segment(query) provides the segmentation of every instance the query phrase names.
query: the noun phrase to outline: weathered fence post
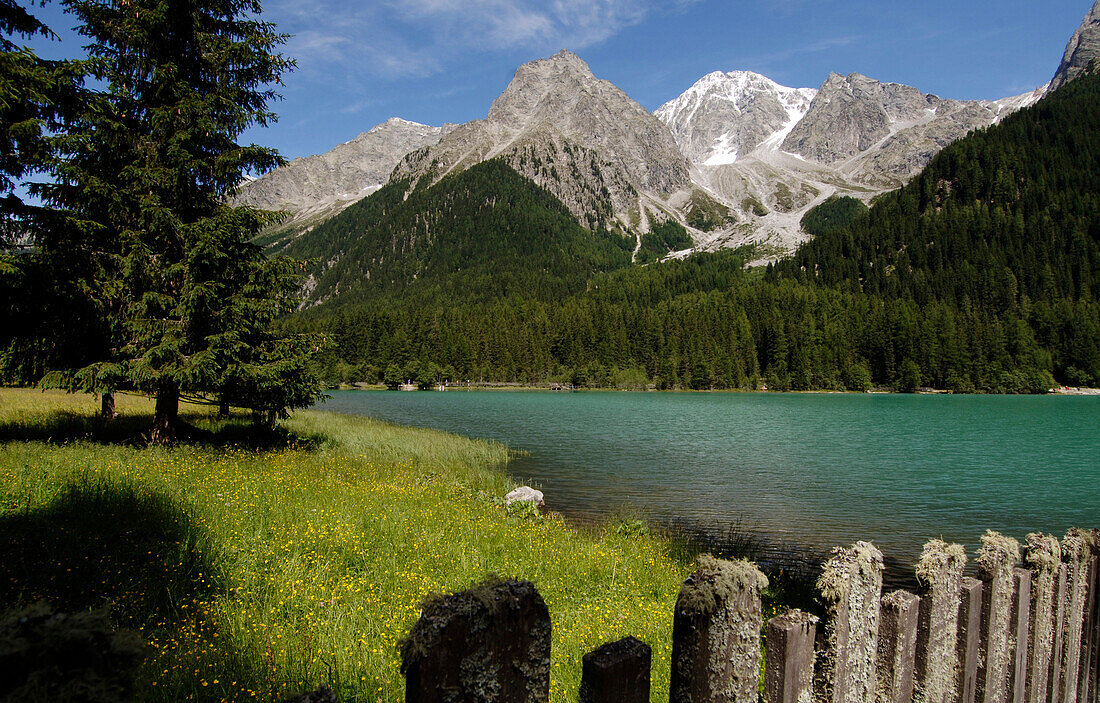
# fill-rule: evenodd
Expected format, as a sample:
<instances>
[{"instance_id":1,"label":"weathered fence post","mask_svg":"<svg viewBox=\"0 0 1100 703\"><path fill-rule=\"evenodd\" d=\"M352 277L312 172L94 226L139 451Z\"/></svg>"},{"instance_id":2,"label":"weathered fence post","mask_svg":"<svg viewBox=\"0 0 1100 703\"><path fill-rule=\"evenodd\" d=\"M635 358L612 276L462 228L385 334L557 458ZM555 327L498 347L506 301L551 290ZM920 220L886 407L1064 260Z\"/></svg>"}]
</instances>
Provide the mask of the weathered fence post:
<instances>
[{"instance_id":1,"label":"weathered fence post","mask_svg":"<svg viewBox=\"0 0 1100 703\"><path fill-rule=\"evenodd\" d=\"M1095 703L1100 697L1100 693L1097 689L1097 673L1100 663L1100 530L1091 530L1092 539L1088 599L1085 633L1082 649L1081 681L1079 693L1079 703Z\"/></svg>"},{"instance_id":2,"label":"weathered fence post","mask_svg":"<svg viewBox=\"0 0 1100 703\"><path fill-rule=\"evenodd\" d=\"M433 599L425 604L421 615L402 647L402 671L406 677L406 703L469 703L495 701L522 703L547 703L549 695L551 625L547 607L532 583L510 580L486 583L462 592Z\"/></svg>"},{"instance_id":3,"label":"weathered fence post","mask_svg":"<svg viewBox=\"0 0 1100 703\"><path fill-rule=\"evenodd\" d=\"M976 697L977 703L1012 703L1008 700L1011 659L1014 654L1014 633L1010 630L1015 590L1013 570L1020 558L1019 542L994 531L987 531L981 539L982 546L976 559L980 577L983 581L981 637L980 648L984 655L984 672L979 676Z\"/></svg>"},{"instance_id":4,"label":"weathered fence post","mask_svg":"<svg viewBox=\"0 0 1100 703\"><path fill-rule=\"evenodd\" d=\"M814 646L819 618L799 610L793 610L785 614L771 619L767 624L765 673L763 703L813 703Z\"/></svg>"},{"instance_id":5,"label":"weathered fence post","mask_svg":"<svg viewBox=\"0 0 1100 703\"><path fill-rule=\"evenodd\" d=\"M652 650L648 645L632 637L605 644L584 656L582 662L582 678L579 693L579 703L648 703L650 694Z\"/></svg>"},{"instance_id":6,"label":"weathered fence post","mask_svg":"<svg viewBox=\"0 0 1100 703\"><path fill-rule=\"evenodd\" d=\"M1057 683L1060 691L1060 699L1066 703L1077 703L1081 657L1081 646L1084 632L1086 601L1088 594L1088 582L1091 557L1092 533L1073 527L1066 534L1062 543L1062 555L1068 574L1065 605L1065 619L1062 652Z\"/></svg>"},{"instance_id":7,"label":"weathered fence post","mask_svg":"<svg viewBox=\"0 0 1100 703\"><path fill-rule=\"evenodd\" d=\"M941 540L932 540L925 545L917 565L916 573L923 590L920 605L916 665L915 703L950 703L954 697L960 586L966 557L963 545L947 543Z\"/></svg>"},{"instance_id":8,"label":"weathered fence post","mask_svg":"<svg viewBox=\"0 0 1100 703\"><path fill-rule=\"evenodd\" d=\"M974 703L978 682L981 616L983 583L977 579L965 577L961 580L956 652L956 677L954 701L958 703Z\"/></svg>"},{"instance_id":9,"label":"weathered fence post","mask_svg":"<svg viewBox=\"0 0 1100 703\"><path fill-rule=\"evenodd\" d=\"M881 603L877 668L878 688L876 699L877 703L910 703L913 695L918 619L920 598L909 592L898 590L884 597Z\"/></svg>"},{"instance_id":10,"label":"weathered fence post","mask_svg":"<svg viewBox=\"0 0 1100 703\"><path fill-rule=\"evenodd\" d=\"M815 699L821 703L872 703L876 692L876 670L883 563L881 552L870 543L860 541L848 548L835 548L831 559L825 564L817 585L819 596L826 608L826 618L818 636L820 643L815 674Z\"/></svg>"},{"instance_id":11,"label":"weathered fence post","mask_svg":"<svg viewBox=\"0 0 1100 703\"><path fill-rule=\"evenodd\" d=\"M670 691L670 703L755 703L757 699L762 613L760 591L767 586L767 578L747 561L728 562L704 555L697 560L697 570L686 579L679 594L674 614Z\"/></svg>"},{"instance_id":12,"label":"weathered fence post","mask_svg":"<svg viewBox=\"0 0 1100 703\"><path fill-rule=\"evenodd\" d=\"M1011 605L1009 625L1010 632L1009 665L1007 674L1008 684L1007 699L1009 703L1026 703L1026 685L1028 669L1028 637L1031 620L1031 593L1032 575L1029 570L1017 567L1013 569L1014 596Z\"/></svg>"},{"instance_id":13,"label":"weathered fence post","mask_svg":"<svg viewBox=\"0 0 1100 703\"><path fill-rule=\"evenodd\" d=\"M1046 703L1049 688L1049 679L1055 633L1055 603L1061 552L1060 545L1056 537L1031 532L1026 539L1026 560L1033 573L1031 619L1028 643L1028 665L1026 689L1026 703Z\"/></svg>"},{"instance_id":14,"label":"weathered fence post","mask_svg":"<svg viewBox=\"0 0 1100 703\"><path fill-rule=\"evenodd\" d=\"M1053 607L1053 649L1049 665L1047 697L1048 703L1062 703L1060 678L1065 640L1066 612L1069 598L1068 594L1069 584L1069 568L1067 564L1063 563L1058 566L1055 589L1055 595Z\"/></svg>"}]
</instances>

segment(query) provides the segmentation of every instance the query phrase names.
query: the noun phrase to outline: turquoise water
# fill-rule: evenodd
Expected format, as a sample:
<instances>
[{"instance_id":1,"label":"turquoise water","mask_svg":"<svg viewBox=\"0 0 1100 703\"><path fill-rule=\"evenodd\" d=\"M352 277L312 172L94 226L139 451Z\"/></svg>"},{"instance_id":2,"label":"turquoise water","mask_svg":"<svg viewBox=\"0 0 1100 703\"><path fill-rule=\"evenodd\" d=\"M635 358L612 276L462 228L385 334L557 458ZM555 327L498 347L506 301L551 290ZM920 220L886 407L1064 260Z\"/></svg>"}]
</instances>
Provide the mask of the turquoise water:
<instances>
[{"instance_id":1,"label":"turquoise water","mask_svg":"<svg viewBox=\"0 0 1100 703\"><path fill-rule=\"evenodd\" d=\"M469 436L494 439L530 453L508 465L513 477L544 489L549 507L580 518L596 518L635 509L651 519L722 531L731 525L767 543L778 553L793 545L818 549L869 539L902 565L911 564L925 541L936 536L964 543L973 551L987 527L1021 538L1031 530L1063 534L1069 526L1100 527L1100 397L931 396L927 395L478 392L419 393L334 391L323 409L372 416L402 424L436 428Z\"/></svg>"}]
</instances>

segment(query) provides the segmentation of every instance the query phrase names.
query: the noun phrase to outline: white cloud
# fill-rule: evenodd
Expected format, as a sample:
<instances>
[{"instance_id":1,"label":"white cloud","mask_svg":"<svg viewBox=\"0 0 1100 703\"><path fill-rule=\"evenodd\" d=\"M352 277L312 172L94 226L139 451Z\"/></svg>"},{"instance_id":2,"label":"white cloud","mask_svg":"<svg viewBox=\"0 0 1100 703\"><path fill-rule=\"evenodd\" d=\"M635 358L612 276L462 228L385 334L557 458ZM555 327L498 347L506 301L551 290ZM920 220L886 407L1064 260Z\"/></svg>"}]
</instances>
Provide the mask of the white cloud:
<instances>
[{"instance_id":1,"label":"white cloud","mask_svg":"<svg viewBox=\"0 0 1100 703\"><path fill-rule=\"evenodd\" d=\"M678 11L699 0L411 0L378 0L362 3L350 3L345 0L315 0L307 4L297 0L270 0L264 18L275 21L282 31L293 34L285 53L298 59L299 71L313 78L342 76L350 80L365 74L393 78L427 76L443 70L448 62L462 53L528 48L547 53L562 48L578 50L595 45L659 11Z\"/></svg>"}]
</instances>

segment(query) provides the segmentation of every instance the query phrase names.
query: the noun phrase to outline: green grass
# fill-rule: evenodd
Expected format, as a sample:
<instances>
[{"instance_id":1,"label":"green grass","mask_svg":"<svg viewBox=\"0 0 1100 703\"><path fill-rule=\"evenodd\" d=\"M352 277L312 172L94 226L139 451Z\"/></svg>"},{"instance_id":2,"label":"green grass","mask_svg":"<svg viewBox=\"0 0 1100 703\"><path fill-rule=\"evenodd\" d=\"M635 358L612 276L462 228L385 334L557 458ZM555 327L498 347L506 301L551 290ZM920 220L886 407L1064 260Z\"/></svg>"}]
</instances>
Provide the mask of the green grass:
<instances>
[{"instance_id":1,"label":"green grass","mask_svg":"<svg viewBox=\"0 0 1100 703\"><path fill-rule=\"evenodd\" d=\"M548 604L553 620L552 701L576 700L582 654L605 642L632 634L654 647L653 701L667 700L673 607L680 583L691 569L669 540L635 529L577 529L559 519L506 511L498 499L512 486L502 470L508 450L500 445L322 412L299 412L274 435L257 442L239 420L219 421L197 408L185 409L188 421L210 431L209 442L153 449L125 441L149 421L151 406L145 399L119 397L120 419L106 427L94 419L94 398L25 390L0 390L0 611L44 600L62 612L108 607L120 626L136 630L151 646L137 674L138 696L150 700L273 700L327 682L346 701L403 701L397 645L418 617L419 605L428 594L465 589L491 573L533 581Z\"/></svg>"}]
</instances>

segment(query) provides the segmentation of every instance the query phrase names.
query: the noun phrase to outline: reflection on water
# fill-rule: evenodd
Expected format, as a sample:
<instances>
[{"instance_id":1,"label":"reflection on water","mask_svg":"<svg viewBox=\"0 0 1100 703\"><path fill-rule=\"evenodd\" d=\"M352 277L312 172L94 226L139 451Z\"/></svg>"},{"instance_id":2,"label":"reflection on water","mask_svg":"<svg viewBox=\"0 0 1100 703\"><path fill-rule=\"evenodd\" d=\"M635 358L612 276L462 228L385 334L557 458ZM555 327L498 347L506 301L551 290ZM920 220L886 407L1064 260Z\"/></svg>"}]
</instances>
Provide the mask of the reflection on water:
<instances>
[{"instance_id":1,"label":"reflection on water","mask_svg":"<svg viewBox=\"0 0 1100 703\"><path fill-rule=\"evenodd\" d=\"M1062 534L1072 525L1091 527L1100 521L1100 397L918 396L827 394L743 394L472 392L418 393L335 391L323 409L374 416L402 424L431 427L470 436L492 438L529 453L508 466L515 479L540 485L551 508L579 518L601 518L619 511L635 511L660 522L707 526L720 531L734 525L779 552L794 545L818 551L859 539L872 540L889 557L911 565L924 541L935 536L965 543L972 551L987 527L1021 538L1030 530Z\"/></svg>"}]
</instances>

